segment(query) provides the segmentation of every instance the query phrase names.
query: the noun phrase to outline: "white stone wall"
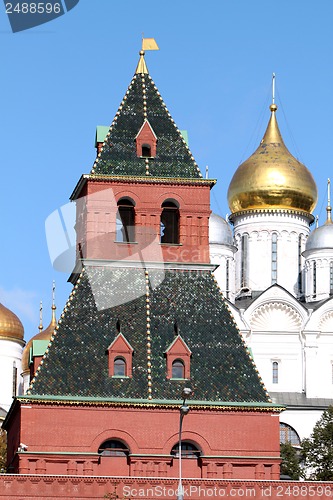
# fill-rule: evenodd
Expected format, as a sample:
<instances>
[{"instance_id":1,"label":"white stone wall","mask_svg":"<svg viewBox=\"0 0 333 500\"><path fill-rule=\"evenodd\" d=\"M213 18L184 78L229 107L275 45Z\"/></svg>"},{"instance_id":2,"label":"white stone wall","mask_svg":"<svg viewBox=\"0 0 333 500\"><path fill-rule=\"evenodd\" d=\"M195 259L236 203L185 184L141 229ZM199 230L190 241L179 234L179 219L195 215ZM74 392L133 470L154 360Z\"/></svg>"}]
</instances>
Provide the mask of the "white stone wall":
<instances>
[{"instance_id":1,"label":"white stone wall","mask_svg":"<svg viewBox=\"0 0 333 500\"><path fill-rule=\"evenodd\" d=\"M18 395L23 393L23 383L21 375L22 371L22 366L21 361L22 357L23 347L19 342L4 339L0 339L0 381L1 379L0 388L0 407L1 407L8 411L11 405L13 396L13 364L16 363L17 375L16 394Z\"/></svg>"},{"instance_id":2,"label":"white stone wall","mask_svg":"<svg viewBox=\"0 0 333 500\"><path fill-rule=\"evenodd\" d=\"M242 235L248 234L248 287L252 290L264 290L272 285L272 233L277 233L277 282L295 296L299 296L298 278L299 274L299 237L301 237L301 250L304 251L306 239L309 233L309 220L304 214L273 212L257 212L233 216L235 241L238 251L235 256L236 261L235 292L237 296L242 284L240 280L242 259L241 244ZM304 258L301 256L302 267L304 267Z\"/></svg>"},{"instance_id":3,"label":"white stone wall","mask_svg":"<svg viewBox=\"0 0 333 500\"><path fill-rule=\"evenodd\" d=\"M214 275L224 296L229 300L233 302L235 295L234 291L235 289L235 263L234 254L237 248L229 246L218 244L210 244L210 257L211 263L218 266L214 272ZM229 264L229 286L227 290L227 261Z\"/></svg>"},{"instance_id":4,"label":"white stone wall","mask_svg":"<svg viewBox=\"0 0 333 500\"><path fill-rule=\"evenodd\" d=\"M330 266L333 261L333 241L332 244L332 249L328 249L314 250L305 252L306 257L305 270L305 298L306 302L317 301L325 299L330 296ZM316 263L316 290L314 290L314 263Z\"/></svg>"}]
</instances>

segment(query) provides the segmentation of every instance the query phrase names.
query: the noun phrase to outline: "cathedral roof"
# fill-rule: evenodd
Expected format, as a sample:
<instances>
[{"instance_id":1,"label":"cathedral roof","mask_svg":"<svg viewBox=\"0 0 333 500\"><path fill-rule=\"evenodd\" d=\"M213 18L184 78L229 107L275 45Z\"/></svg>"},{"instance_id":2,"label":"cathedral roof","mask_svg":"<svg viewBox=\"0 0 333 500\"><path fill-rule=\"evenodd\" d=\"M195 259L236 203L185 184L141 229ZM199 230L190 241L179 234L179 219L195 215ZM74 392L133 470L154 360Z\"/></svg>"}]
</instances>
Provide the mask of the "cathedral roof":
<instances>
[{"instance_id":1,"label":"cathedral roof","mask_svg":"<svg viewBox=\"0 0 333 500\"><path fill-rule=\"evenodd\" d=\"M194 391L193 399L199 401L269 403L269 398L259 376L258 372L210 271L165 269L165 277L155 289L150 285L162 270L145 270L132 268L87 267L82 273L60 319L28 394L37 396L98 398L136 400L178 400L182 387L190 385ZM176 320L177 330L191 352L190 371L190 380L167 379L165 354L175 335L174 326ZM106 351L119 332L119 327L127 341L133 348L132 377L118 378L109 375ZM137 293L137 298L129 302L125 302L129 287ZM95 305L106 299L111 301L108 308L98 310ZM113 305L112 300L119 301Z\"/></svg>"},{"instance_id":2,"label":"cathedral roof","mask_svg":"<svg viewBox=\"0 0 333 500\"><path fill-rule=\"evenodd\" d=\"M139 64L111 125L107 132L101 149L96 160L91 173L96 175L129 176L144 176L166 178L187 178L191 179L202 178L202 175L180 131L177 127L149 73L144 58L144 52L141 50ZM152 157L137 155L136 138L146 122L157 140L156 154Z\"/></svg>"},{"instance_id":3,"label":"cathedral roof","mask_svg":"<svg viewBox=\"0 0 333 500\"><path fill-rule=\"evenodd\" d=\"M211 213L209 221L209 244L216 244L233 245L233 236L231 228L227 222L224 218L214 213Z\"/></svg>"},{"instance_id":4,"label":"cathedral roof","mask_svg":"<svg viewBox=\"0 0 333 500\"><path fill-rule=\"evenodd\" d=\"M10 310L4 306L5 305L0 304L0 339L6 339L23 341L24 333L24 329L22 324L18 317Z\"/></svg>"},{"instance_id":5,"label":"cathedral roof","mask_svg":"<svg viewBox=\"0 0 333 500\"><path fill-rule=\"evenodd\" d=\"M53 334L57 323L55 312L56 311L56 307L53 303L52 308L52 316L51 321L47 328L41 331L30 339L25 347L23 351L22 360L22 369L23 373L29 371L30 355L30 351L34 341L40 341L49 340Z\"/></svg>"},{"instance_id":6,"label":"cathedral roof","mask_svg":"<svg viewBox=\"0 0 333 500\"><path fill-rule=\"evenodd\" d=\"M326 209L327 211L327 219L324 225L316 228L309 236L306 243L305 252L306 257L310 251L316 250L320 250L329 249L333 251L333 223L331 214L332 210L330 199L330 179L328 179L328 204Z\"/></svg>"},{"instance_id":7,"label":"cathedral roof","mask_svg":"<svg viewBox=\"0 0 333 500\"><path fill-rule=\"evenodd\" d=\"M283 141L278 125L276 117L277 106L273 103L270 107L271 115L265 134L257 150L243 163L237 169L230 183L228 193L228 201L231 212L235 213L246 210L259 210L276 209L302 211L310 214L316 205L317 199L317 190L315 182L309 170L289 152Z\"/></svg>"}]
</instances>

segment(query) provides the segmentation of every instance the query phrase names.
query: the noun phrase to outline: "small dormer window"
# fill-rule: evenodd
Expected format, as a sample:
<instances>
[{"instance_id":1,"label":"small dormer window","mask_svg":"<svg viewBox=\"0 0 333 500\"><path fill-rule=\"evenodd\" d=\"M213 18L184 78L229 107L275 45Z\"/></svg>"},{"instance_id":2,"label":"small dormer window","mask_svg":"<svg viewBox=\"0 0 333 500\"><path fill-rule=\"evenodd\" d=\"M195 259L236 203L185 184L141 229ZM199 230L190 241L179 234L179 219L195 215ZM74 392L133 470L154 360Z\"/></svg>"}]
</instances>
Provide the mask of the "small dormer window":
<instances>
[{"instance_id":1,"label":"small dormer window","mask_svg":"<svg viewBox=\"0 0 333 500\"><path fill-rule=\"evenodd\" d=\"M167 379L190 379L190 365L191 351L185 342L179 334L174 338L174 339L165 352L166 360L166 375Z\"/></svg>"},{"instance_id":2,"label":"small dormer window","mask_svg":"<svg viewBox=\"0 0 333 500\"><path fill-rule=\"evenodd\" d=\"M145 158L153 158L156 156L157 142L157 137L148 120L146 119L143 123L135 138L136 144L136 153L138 157Z\"/></svg>"},{"instance_id":3,"label":"small dormer window","mask_svg":"<svg viewBox=\"0 0 333 500\"><path fill-rule=\"evenodd\" d=\"M145 157L151 157L151 146L148 144L143 144L142 147L142 155L140 156Z\"/></svg>"},{"instance_id":4,"label":"small dormer window","mask_svg":"<svg viewBox=\"0 0 333 500\"><path fill-rule=\"evenodd\" d=\"M122 333L118 329L119 333L113 341L108 348L106 352L108 356L108 361L109 377L117 377L132 378L132 365L133 349Z\"/></svg>"}]
</instances>

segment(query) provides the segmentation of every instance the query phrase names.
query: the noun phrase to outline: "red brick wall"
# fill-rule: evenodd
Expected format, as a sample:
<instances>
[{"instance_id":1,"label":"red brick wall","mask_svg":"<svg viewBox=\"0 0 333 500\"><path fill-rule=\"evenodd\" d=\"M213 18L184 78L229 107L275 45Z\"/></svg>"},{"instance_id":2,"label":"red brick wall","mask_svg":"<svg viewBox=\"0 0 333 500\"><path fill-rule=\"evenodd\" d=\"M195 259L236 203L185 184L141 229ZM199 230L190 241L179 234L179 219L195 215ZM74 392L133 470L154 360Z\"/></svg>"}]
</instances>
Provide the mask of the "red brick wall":
<instances>
[{"instance_id":1,"label":"red brick wall","mask_svg":"<svg viewBox=\"0 0 333 500\"><path fill-rule=\"evenodd\" d=\"M83 250L83 258L93 259L122 260L124 259L152 261L161 260L165 262L180 262L209 263L209 245L210 187L206 185L189 185L136 183L134 179L132 183L127 183L119 181L89 181L85 193L86 197L78 202L77 229L77 236ZM116 243L116 224L117 201L122 197L130 198L135 206L136 244ZM160 217L162 210L161 205L166 200L174 200L179 205L180 217L180 245L160 244Z\"/></svg>"},{"instance_id":2,"label":"red brick wall","mask_svg":"<svg viewBox=\"0 0 333 500\"><path fill-rule=\"evenodd\" d=\"M36 473L38 468L42 468L46 474L69 474L72 469L79 475L124 475L139 476L150 475L176 477L178 469L178 460L170 455L171 449L178 442L179 408L82 406L34 404L22 404L21 419L21 441L28 446L27 451L17 454L19 464L15 471L22 473ZM201 451L201 457L182 460L185 477L196 477L277 479L279 475L279 419L268 412L193 409L184 419L182 439L192 441ZM107 439L117 439L125 442L130 450L130 457L99 457L97 452L100 445ZM9 439L17 428L17 423L13 428L9 427ZM8 457L10 462L14 457L12 449ZM16 422L15 411L11 417ZM19 412L19 404L15 409Z\"/></svg>"}]
</instances>

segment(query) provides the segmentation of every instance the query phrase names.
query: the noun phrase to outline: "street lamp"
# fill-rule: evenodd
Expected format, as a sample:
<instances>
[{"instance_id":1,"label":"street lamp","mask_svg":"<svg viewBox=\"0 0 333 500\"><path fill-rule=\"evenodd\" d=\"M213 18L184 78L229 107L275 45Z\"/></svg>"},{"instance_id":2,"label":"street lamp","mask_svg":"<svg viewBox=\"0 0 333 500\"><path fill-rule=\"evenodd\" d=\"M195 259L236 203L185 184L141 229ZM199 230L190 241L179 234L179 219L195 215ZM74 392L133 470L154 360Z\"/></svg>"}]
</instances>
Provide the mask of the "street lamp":
<instances>
[{"instance_id":1,"label":"street lamp","mask_svg":"<svg viewBox=\"0 0 333 500\"><path fill-rule=\"evenodd\" d=\"M182 433L182 425L184 416L187 415L190 409L186 404L186 398L192 394L192 389L184 387L182 392L183 402L180 408L180 413L179 436L179 481L177 493L177 500L184 500L184 492L182 484L182 445L181 441Z\"/></svg>"}]
</instances>

